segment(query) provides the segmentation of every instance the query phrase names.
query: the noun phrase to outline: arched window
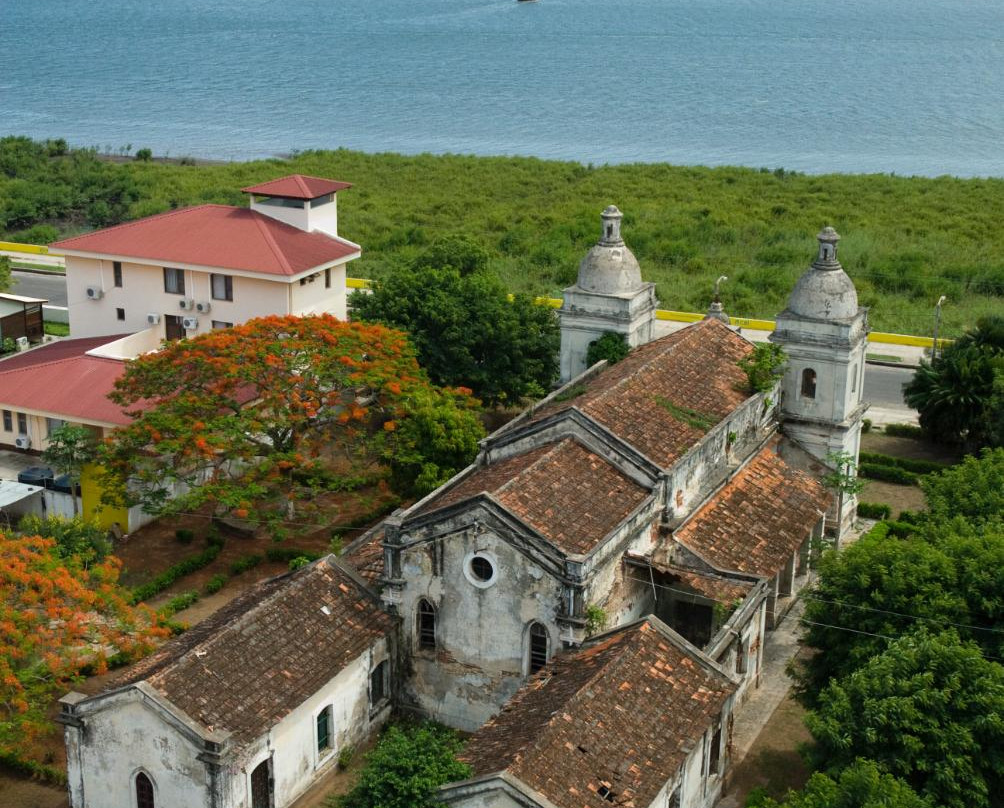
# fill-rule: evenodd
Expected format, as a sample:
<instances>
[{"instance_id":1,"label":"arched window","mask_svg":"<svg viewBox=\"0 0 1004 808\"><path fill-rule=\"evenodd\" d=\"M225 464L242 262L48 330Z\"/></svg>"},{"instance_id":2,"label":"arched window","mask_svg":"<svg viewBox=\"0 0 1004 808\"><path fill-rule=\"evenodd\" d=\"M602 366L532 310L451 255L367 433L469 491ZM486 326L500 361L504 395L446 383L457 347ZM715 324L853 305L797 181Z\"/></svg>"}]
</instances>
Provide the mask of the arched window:
<instances>
[{"instance_id":1,"label":"arched window","mask_svg":"<svg viewBox=\"0 0 1004 808\"><path fill-rule=\"evenodd\" d=\"M251 773L251 802L252 808L270 808L273 801L273 783L270 771L269 760L265 759Z\"/></svg>"},{"instance_id":2,"label":"arched window","mask_svg":"<svg viewBox=\"0 0 1004 808\"><path fill-rule=\"evenodd\" d=\"M529 633L528 658L528 671L531 675L542 669L546 664L548 660L549 636L545 627L536 621L530 624Z\"/></svg>"},{"instance_id":3,"label":"arched window","mask_svg":"<svg viewBox=\"0 0 1004 808\"><path fill-rule=\"evenodd\" d=\"M151 779L144 772L139 772L135 778L136 800L137 808L155 808L154 789Z\"/></svg>"},{"instance_id":4,"label":"arched window","mask_svg":"<svg viewBox=\"0 0 1004 808\"><path fill-rule=\"evenodd\" d=\"M418 606L417 619L418 645L419 649L433 650L437 647L436 636L436 609L429 601L423 598L419 600Z\"/></svg>"},{"instance_id":5,"label":"arched window","mask_svg":"<svg viewBox=\"0 0 1004 808\"><path fill-rule=\"evenodd\" d=\"M801 396L808 398L815 398L816 392L816 372L809 368L805 368L802 373L801 390Z\"/></svg>"}]
</instances>

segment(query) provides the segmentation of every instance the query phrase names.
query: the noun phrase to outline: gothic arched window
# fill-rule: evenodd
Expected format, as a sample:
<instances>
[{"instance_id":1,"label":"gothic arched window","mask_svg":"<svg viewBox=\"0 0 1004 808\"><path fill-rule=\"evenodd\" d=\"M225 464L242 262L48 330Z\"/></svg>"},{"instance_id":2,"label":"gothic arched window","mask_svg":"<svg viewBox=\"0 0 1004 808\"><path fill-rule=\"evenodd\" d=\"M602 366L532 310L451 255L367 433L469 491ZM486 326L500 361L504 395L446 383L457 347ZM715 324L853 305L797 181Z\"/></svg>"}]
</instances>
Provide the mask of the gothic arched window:
<instances>
[{"instance_id":1,"label":"gothic arched window","mask_svg":"<svg viewBox=\"0 0 1004 808\"><path fill-rule=\"evenodd\" d=\"M436 637L436 608L427 600L423 598L418 601L417 618L418 649L434 650L437 646Z\"/></svg>"},{"instance_id":2,"label":"gothic arched window","mask_svg":"<svg viewBox=\"0 0 1004 808\"><path fill-rule=\"evenodd\" d=\"M548 661L549 639L547 630L540 622L532 622L529 628L528 659L528 673L532 675L543 668Z\"/></svg>"},{"instance_id":3,"label":"gothic arched window","mask_svg":"<svg viewBox=\"0 0 1004 808\"><path fill-rule=\"evenodd\" d=\"M809 368L803 369L801 380L801 396L808 398L815 398L816 394L816 372Z\"/></svg>"},{"instance_id":4,"label":"gothic arched window","mask_svg":"<svg viewBox=\"0 0 1004 808\"><path fill-rule=\"evenodd\" d=\"M154 789L151 779L144 773L140 771L135 778L136 801L137 808L155 808Z\"/></svg>"}]
</instances>

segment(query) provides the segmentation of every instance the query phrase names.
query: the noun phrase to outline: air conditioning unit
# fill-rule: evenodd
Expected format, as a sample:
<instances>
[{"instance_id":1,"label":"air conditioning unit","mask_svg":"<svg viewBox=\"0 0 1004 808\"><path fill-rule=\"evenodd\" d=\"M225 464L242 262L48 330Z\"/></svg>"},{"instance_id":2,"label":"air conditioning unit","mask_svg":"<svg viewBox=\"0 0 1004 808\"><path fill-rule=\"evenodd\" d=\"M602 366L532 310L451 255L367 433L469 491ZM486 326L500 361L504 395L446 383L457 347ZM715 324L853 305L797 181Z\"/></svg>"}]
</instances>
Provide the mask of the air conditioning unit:
<instances>
[{"instance_id":1,"label":"air conditioning unit","mask_svg":"<svg viewBox=\"0 0 1004 808\"><path fill-rule=\"evenodd\" d=\"M190 311L194 310L194 302L192 299L182 298L179 302L179 307L181 310Z\"/></svg>"},{"instance_id":2,"label":"air conditioning unit","mask_svg":"<svg viewBox=\"0 0 1004 808\"><path fill-rule=\"evenodd\" d=\"M23 351L28 349L29 345L29 339L25 336L21 336L16 338L15 342L17 351Z\"/></svg>"},{"instance_id":3,"label":"air conditioning unit","mask_svg":"<svg viewBox=\"0 0 1004 808\"><path fill-rule=\"evenodd\" d=\"M98 300L102 298L104 293L100 287L94 286L87 286L86 289L86 295L88 299L93 300Z\"/></svg>"},{"instance_id":4,"label":"air conditioning unit","mask_svg":"<svg viewBox=\"0 0 1004 808\"><path fill-rule=\"evenodd\" d=\"M159 313L148 313L146 317L147 324L152 326L160 324L161 316Z\"/></svg>"},{"instance_id":5,"label":"air conditioning unit","mask_svg":"<svg viewBox=\"0 0 1004 808\"><path fill-rule=\"evenodd\" d=\"M15 446L20 449L30 449L31 445L31 438L27 435L18 435L15 439Z\"/></svg>"},{"instance_id":6,"label":"air conditioning unit","mask_svg":"<svg viewBox=\"0 0 1004 808\"><path fill-rule=\"evenodd\" d=\"M211 303L208 301L203 301L197 303L195 307L196 311L202 314L208 314L211 309Z\"/></svg>"},{"instance_id":7,"label":"air conditioning unit","mask_svg":"<svg viewBox=\"0 0 1004 808\"><path fill-rule=\"evenodd\" d=\"M199 322L197 317L186 317L182 319L183 328L186 330L197 330Z\"/></svg>"}]
</instances>

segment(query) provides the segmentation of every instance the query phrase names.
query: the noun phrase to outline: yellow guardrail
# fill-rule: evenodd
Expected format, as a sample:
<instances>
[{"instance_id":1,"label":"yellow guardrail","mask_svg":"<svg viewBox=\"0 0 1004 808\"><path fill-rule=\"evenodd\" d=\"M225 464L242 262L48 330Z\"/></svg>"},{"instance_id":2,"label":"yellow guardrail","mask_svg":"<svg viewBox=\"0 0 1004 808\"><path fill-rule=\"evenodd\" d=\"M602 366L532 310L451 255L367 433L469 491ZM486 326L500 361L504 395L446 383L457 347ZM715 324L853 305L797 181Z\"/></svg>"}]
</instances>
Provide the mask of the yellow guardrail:
<instances>
[{"instance_id":1,"label":"yellow guardrail","mask_svg":"<svg viewBox=\"0 0 1004 808\"><path fill-rule=\"evenodd\" d=\"M1 241L0 242L0 250L25 253L25 254L48 255L49 253L48 247L44 246Z\"/></svg>"}]
</instances>

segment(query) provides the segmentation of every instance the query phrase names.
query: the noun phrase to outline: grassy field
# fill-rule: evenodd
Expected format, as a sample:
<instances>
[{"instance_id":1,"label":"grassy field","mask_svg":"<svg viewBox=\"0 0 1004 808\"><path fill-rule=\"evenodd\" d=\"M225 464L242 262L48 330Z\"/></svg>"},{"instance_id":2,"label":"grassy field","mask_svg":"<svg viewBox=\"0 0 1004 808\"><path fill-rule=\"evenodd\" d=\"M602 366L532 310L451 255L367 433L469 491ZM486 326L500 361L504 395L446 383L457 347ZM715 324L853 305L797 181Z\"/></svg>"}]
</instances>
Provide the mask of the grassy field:
<instances>
[{"instance_id":1,"label":"grassy field","mask_svg":"<svg viewBox=\"0 0 1004 808\"><path fill-rule=\"evenodd\" d=\"M841 231L840 259L857 284L862 303L871 307L874 329L927 335L932 330L934 301L946 294L941 333L950 337L1004 303L1004 180L850 175L808 176L789 172L734 168L678 167L660 164L595 166L521 158L378 154L339 151L302 153L285 160L185 166L176 161L116 162L107 168L138 190L125 211L128 219L202 202L246 204L239 188L295 171L353 182L355 187L339 194L340 232L363 245L364 257L353 264L352 274L376 278L396 262L408 259L441 234L468 233L492 251L494 268L512 290L553 295L574 280L579 259L599 236L599 212L608 204L617 204L625 214L623 235L641 263L645 279L656 281L662 308L705 310L717 275L729 275L722 297L729 314L769 318L782 308L792 285L816 255L816 232L827 223ZM63 234L88 228L86 220L51 221ZM0 204L16 182L6 182L0 174Z\"/></svg>"}]
</instances>

